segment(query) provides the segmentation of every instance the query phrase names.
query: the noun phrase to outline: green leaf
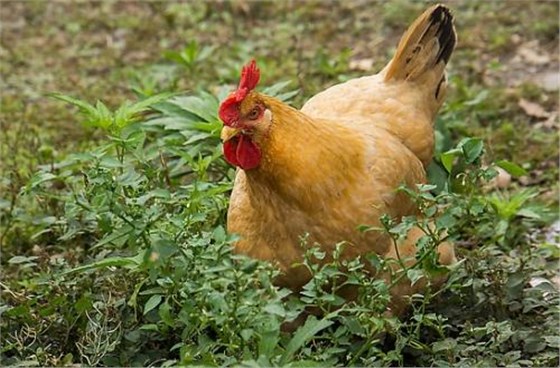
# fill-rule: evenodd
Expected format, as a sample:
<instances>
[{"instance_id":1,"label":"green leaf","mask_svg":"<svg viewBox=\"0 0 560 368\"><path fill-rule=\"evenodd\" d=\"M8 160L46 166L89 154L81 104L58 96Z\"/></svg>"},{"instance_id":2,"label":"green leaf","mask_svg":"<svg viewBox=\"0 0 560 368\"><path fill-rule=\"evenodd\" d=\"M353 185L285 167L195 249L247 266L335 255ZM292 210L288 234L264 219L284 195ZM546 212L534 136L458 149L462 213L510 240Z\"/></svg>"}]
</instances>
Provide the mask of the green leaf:
<instances>
[{"instance_id":1,"label":"green leaf","mask_svg":"<svg viewBox=\"0 0 560 368\"><path fill-rule=\"evenodd\" d=\"M482 154L484 145L482 139L478 138L468 138L463 140L460 145L462 150L465 157L465 161L470 164L476 161Z\"/></svg>"},{"instance_id":2,"label":"green leaf","mask_svg":"<svg viewBox=\"0 0 560 368\"><path fill-rule=\"evenodd\" d=\"M556 349L560 348L560 336L544 336L544 338L547 343L547 345L553 348L557 348Z\"/></svg>"},{"instance_id":3,"label":"green leaf","mask_svg":"<svg viewBox=\"0 0 560 368\"><path fill-rule=\"evenodd\" d=\"M87 311L92 310L91 309L93 305L91 298L91 297L88 293L87 295L83 295L74 305L74 306L76 310L80 315Z\"/></svg>"},{"instance_id":4,"label":"green leaf","mask_svg":"<svg viewBox=\"0 0 560 368\"><path fill-rule=\"evenodd\" d=\"M27 257L23 256L15 256L11 258L8 261L9 264L13 264L30 263L34 263L33 261L39 258L40 257L35 256L31 256Z\"/></svg>"},{"instance_id":5,"label":"green leaf","mask_svg":"<svg viewBox=\"0 0 560 368\"><path fill-rule=\"evenodd\" d=\"M451 338L447 338L441 341L438 341L432 344L432 351L435 352L446 351L453 350L457 345L457 341Z\"/></svg>"},{"instance_id":6,"label":"green leaf","mask_svg":"<svg viewBox=\"0 0 560 368\"><path fill-rule=\"evenodd\" d=\"M525 169L518 165L512 162L505 160L501 160L496 162L496 165L503 169L510 174L515 177L523 176L528 174L528 173Z\"/></svg>"},{"instance_id":7,"label":"green leaf","mask_svg":"<svg viewBox=\"0 0 560 368\"><path fill-rule=\"evenodd\" d=\"M333 321L325 319L318 320L315 316L310 316L302 327L299 328L295 334L286 347L286 349L280 360L279 365L284 365L288 363L293 357L296 352L302 347L311 339L316 336L319 332L333 324Z\"/></svg>"},{"instance_id":8,"label":"green leaf","mask_svg":"<svg viewBox=\"0 0 560 368\"><path fill-rule=\"evenodd\" d=\"M286 312L282 304L268 304L268 305L264 307L264 311L271 314L283 317L284 316L286 315Z\"/></svg>"},{"instance_id":9,"label":"green leaf","mask_svg":"<svg viewBox=\"0 0 560 368\"><path fill-rule=\"evenodd\" d=\"M422 278L424 277L424 273L423 270L415 268L412 268L407 270L407 276L410 281L411 281L411 285L413 285Z\"/></svg>"},{"instance_id":10,"label":"green leaf","mask_svg":"<svg viewBox=\"0 0 560 368\"><path fill-rule=\"evenodd\" d=\"M161 304L159 308L158 313L162 321L169 326L172 327L174 326L174 320L171 313L171 307L167 301L165 301L165 302ZM145 310L144 314L147 313Z\"/></svg>"},{"instance_id":11,"label":"green leaf","mask_svg":"<svg viewBox=\"0 0 560 368\"><path fill-rule=\"evenodd\" d=\"M225 242L226 238L226 233L223 227L221 226L219 226L215 228L213 232L213 236L212 236L216 243L219 244Z\"/></svg>"},{"instance_id":12,"label":"green leaf","mask_svg":"<svg viewBox=\"0 0 560 368\"><path fill-rule=\"evenodd\" d=\"M152 310L157 307L160 303L162 299L162 296L158 294L156 295L152 295L148 300L144 306L143 316L144 315L145 315Z\"/></svg>"},{"instance_id":13,"label":"green leaf","mask_svg":"<svg viewBox=\"0 0 560 368\"><path fill-rule=\"evenodd\" d=\"M450 172L440 166L444 165L439 165L433 160L428 167L427 171L429 182L436 185L436 189L435 190L436 194L440 193L440 192L448 190L448 173Z\"/></svg>"},{"instance_id":14,"label":"green leaf","mask_svg":"<svg viewBox=\"0 0 560 368\"><path fill-rule=\"evenodd\" d=\"M444 229L448 230L452 227L457 223L456 219L451 212L451 211L447 210L443 215L436 219L436 225L438 230Z\"/></svg>"},{"instance_id":15,"label":"green leaf","mask_svg":"<svg viewBox=\"0 0 560 368\"><path fill-rule=\"evenodd\" d=\"M95 244L91 247L94 249L105 245L110 243L115 244L119 246L124 244L128 239L128 235L132 234L134 228L129 225L124 225L124 226L106 235Z\"/></svg>"},{"instance_id":16,"label":"green leaf","mask_svg":"<svg viewBox=\"0 0 560 368\"><path fill-rule=\"evenodd\" d=\"M188 112L207 122L217 121L218 102L213 96L206 94L201 97L195 96L186 96L176 97L170 100L169 102L179 107L183 110Z\"/></svg>"},{"instance_id":17,"label":"green leaf","mask_svg":"<svg viewBox=\"0 0 560 368\"><path fill-rule=\"evenodd\" d=\"M276 347L278 346L278 342L280 337L280 333L279 326L273 326L272 323L273 321L271 320L260 335L258 350L259 356L263 356L267 358L272 358Z\"/></svg>"},{"instance_id":18,"label":"green leaf","mask_svg":"<svg viewBox=\"0 0 560 368\"><path fill-rule=\"evenodd\" d=\"M356 317L349 316L343 320L344 325L345 325L352 334L360 336L365 336L365 330L364 328L357 319Z\"/></svg>"},{"instance_id":19,"label":"green leaf","mask_svg":"<svg viewBox=\"0 0 560 368\"><path fill-rule=\"evenodd\" d=\"M91 269L104 268L112 266L137 266L141 263L138 257L111 257L93 263L77 267L73 269L62 272L60 275L66 275L79 272L83 272Z\"/></svg>"},{"instance_id":20,"label":"green leaf","mask_svg":"<svg viewBox=\"0 0 560 368\"><path fill-rule=\"evenodd\" d=\"M445 152L440 155L440 160L442 164L448 173L451 173L453 167L453 163L458 151L455 149Z\"/></svg>"},{"instance_id":21,"label":"green leaf","mask_svg":"<svg viewBox=\"0 0 560 368\"><path fill-rule=\"evenodd\" d=\"M47 173L44 172L34 175L27 185L28 188L34 188L43 183L57 178L57 176L51 173Z\"/></svg>"},{"instance_id":22,"label":"green leaf","mask_svg":"<svg viewBox=\"0 0 560 368\"><path fill-rule=\"evenodd\" d=\"M153 324L147 324L143 325L138 329L145 331L159 331L158 325L151 323Z\"/></svg>"},{"instance_id":23,"label":"green leaf","mask_svg":"<svg viewBox=\"0 0 560 368\"><path fill-rule=\"evenodd\" d=\"M528 208L523 208L518 211L517 210L517 215L520 216L528 218L537 219L537 220L542 219L542 216L532 210Z\"/></svg>"},{"instance_id":24,"label":"green leaf","mask_svg":"<svg viewBox=\"0 0 560 368\"><path fill-rule=\"evenodd\" d=\"M539 335L535 334L530 336L525 339L523 348L524 352L531 353L535 353L543 350L546 348L547 344Z\"/></svg>"},{"instance_id":25,"label":"green leaf","mask_svg":"<svg viewBox=\"0 0 560 368\"><path fill-rule=\"evenodd\" d=\"M63 94L57 93L51 93L46 96L48 96L69 103L79 108L82 113L92 116L95 116L97 112L96 108L92 105L88 103Z\"/></svg>"},{"instance_id":26,"label":"green leaf","mask_svg":"<svg viewBox=\"0 0 560 368\"><path fill-rule=\"evenodd\" d=\"M486 100L489 94L489 90L483 89L485 90L480 91L473 99L463 102L464 105L468 106L472 106L477 105Z\"/></svg>"},{"instance_id":27,"label":"green leaf","mask_svg":"<svg viewBox=\"0 0 560 368\"><path fill-rule=\"evenodd\" d=\"M241 330L240 334L244 341L249 341L253 335L254 334L254 330L250 329L244 329L242 330Z\"/></svg>"}]
</instances>

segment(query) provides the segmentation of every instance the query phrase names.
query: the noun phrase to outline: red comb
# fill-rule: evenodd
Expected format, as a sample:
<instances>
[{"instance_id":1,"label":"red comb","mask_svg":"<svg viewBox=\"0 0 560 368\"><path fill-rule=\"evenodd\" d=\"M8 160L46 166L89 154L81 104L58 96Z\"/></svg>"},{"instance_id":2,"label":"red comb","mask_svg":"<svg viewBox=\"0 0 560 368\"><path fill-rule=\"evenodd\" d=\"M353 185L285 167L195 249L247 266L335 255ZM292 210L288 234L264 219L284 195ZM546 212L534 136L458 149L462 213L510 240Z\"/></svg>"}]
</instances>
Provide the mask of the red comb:
<instances>
[{"instance_id":1,"label":"red comb","mask_svg":"<svg viewBox=\"0 0 560 368\"><path fill-rule=\"evenodd\" d=\"M251 61L242 68L240 81L239 84L238 89L247 89L247 93L248 92L254 89L258 83L260 78L260 71L256 64L256 62L253 58Z\"/></svg>"},{"instance_id":2,"label":"red comb","mask_svg":"<svg viewBox=\"0 0 560 368\"><path fill-rule=\"evenodd\" d=\"M219 110L219 116L226 126L235 126L239 119L239 103L246 97L249 92L255 88L259 81L260 77L260 71L256 64L256 61L253 59L242 68L240 81L237 90L225 99L221 104Z\"/></svg>"}]
</instances>

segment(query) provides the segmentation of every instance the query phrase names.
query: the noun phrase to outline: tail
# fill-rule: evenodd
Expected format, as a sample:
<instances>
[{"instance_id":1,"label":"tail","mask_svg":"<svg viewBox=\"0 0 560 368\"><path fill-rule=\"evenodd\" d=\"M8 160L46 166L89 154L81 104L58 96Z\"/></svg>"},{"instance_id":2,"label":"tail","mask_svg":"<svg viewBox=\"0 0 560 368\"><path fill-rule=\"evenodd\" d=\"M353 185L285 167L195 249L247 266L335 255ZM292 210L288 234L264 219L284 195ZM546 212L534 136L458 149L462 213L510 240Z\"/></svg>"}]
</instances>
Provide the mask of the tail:
<instances>
[{"instance_id":1,"label":"tail","mask_svg":"<svg viewBox=\"0 0 560 368\"><path fill-rule=\"evenodd\" d=\"M453 22L453 17L450 11L446 6L439 4L431 7L418 17L401 38L395 55L385 69L385 81L408 81L421 83L431 89L439 108L445 94L445 67L454 49L457 40Z\"/></svg>"}]
</instances>

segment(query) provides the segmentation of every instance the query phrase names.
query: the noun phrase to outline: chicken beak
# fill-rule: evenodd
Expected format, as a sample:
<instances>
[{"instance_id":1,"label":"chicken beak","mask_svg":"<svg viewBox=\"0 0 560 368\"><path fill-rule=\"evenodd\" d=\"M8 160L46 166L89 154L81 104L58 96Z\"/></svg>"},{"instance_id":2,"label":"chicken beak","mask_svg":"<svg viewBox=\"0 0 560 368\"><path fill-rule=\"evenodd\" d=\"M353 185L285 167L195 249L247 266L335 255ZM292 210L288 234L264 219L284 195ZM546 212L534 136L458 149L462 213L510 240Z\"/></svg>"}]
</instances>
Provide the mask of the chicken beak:
<instances>
[{"instance_id":1,"label":"chicken beak","mask_svg":"<svg viewBox=\"0 0 560 368\"><path fill-rule=\"evenodd\" d=\"M220 138L224 143L231 139L237 135L241 132L241 129L231 128L227 126L224 126L221 132Z\"/></svg>"}]
</instances>

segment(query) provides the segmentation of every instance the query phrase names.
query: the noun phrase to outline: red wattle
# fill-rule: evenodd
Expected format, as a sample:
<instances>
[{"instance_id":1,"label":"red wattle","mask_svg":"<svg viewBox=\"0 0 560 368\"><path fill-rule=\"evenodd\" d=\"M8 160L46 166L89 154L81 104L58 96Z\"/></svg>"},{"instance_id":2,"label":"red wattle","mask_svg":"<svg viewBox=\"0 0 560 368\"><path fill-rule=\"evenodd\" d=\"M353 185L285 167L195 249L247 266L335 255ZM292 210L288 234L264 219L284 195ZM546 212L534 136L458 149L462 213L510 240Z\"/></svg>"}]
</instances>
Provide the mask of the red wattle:
<instances>
[{"instance_id":1,"label":"red wattle","mask_svg":"<svg viewBox=\"0 0 560 368\"><path fill-rule=\"evenodd\" d=\"M223 148L224 155L227 161L231 164L239 167L245 170L253 169L259 166L261 159L261 152L259 147L249 137L242 134L232 138L224 143Z\"/></svg>"},{"instance_id":2,"label":"red wattle","mask_svg":"<svg viewBox=\"0 0 560 368\"><path fill-rule=\"evenodd\" d=\"M239 144L237 150L237 159L241 168L245 170L249 170L255 168L260 164L261 156L261 152L258 146L247 136L241 135Z\"/></svg>"},{"instance_id":3,"label":"red wattle","mask_svg":"<svg viewBox=\"0 0 560 368\"><path fill-rule=\"evenodd\" d=\"M238 137L234 137L229 140L223 143L223 152L226 159L231 165L235 166L239 166L239 162L237 159L237 153L236 155L237 147L239 142L239 138Z\"/></svg>"}]
</instances>

